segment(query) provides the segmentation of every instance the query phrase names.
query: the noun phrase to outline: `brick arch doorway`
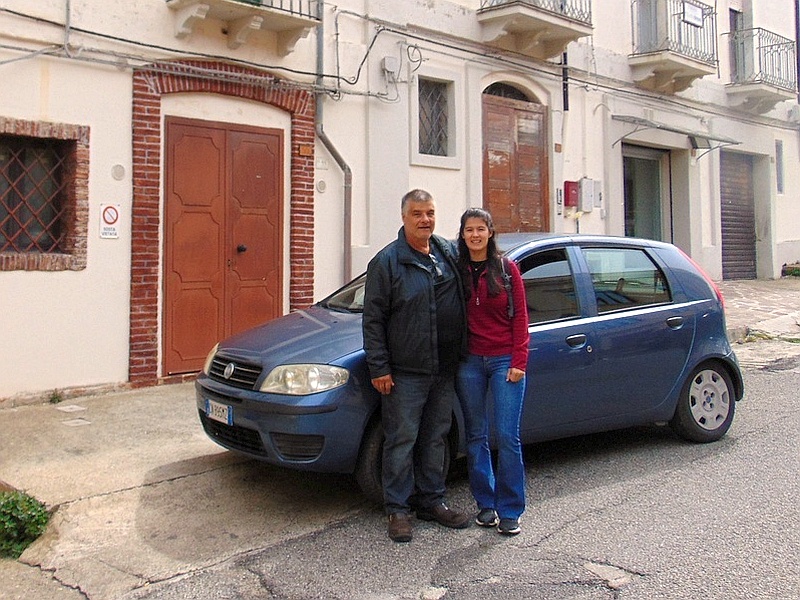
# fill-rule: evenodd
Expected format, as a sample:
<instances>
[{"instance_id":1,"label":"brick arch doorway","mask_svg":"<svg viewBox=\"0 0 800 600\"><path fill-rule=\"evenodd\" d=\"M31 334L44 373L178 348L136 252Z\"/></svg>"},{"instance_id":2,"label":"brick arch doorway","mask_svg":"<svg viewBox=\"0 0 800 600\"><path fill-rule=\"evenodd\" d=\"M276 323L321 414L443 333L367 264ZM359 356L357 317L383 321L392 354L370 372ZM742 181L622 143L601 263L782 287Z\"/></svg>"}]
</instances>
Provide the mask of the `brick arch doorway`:
<instances>
[{"instance_id":1,"label":"brick arch doorway","mask_svg":"<svg viewBox=\"0 0 800 600\"><path fill-rule=\"evenodd\" d=\"M134 70L133 79L133 193L132 216L129 380L135 386L156 385L159 381L159 321L160 275L164 258L160 254L162 167L162 129L161 96L170 93L213 93L258 101L286 110L291 117L289 227L290 309L307 306L313 301L313 239L314 221L313 192L315 97L308 91L291 86L258 70L212 61L182 61L156 64Z\"/></svg>"},{"instance_id":2,"label":"brick arch doorway","mask_svg":"<svg viewBox=\"0 0 800 600\"><path fill-rule=\"evenodd\" d=\"M547 107L529 99L526 93L509 84L496 83L487 87L482 94L483 136L483 205L492 215L496 229L500 232L542 232L550 230L550 224L547 137Z\"/></svg>"}]
</instances>

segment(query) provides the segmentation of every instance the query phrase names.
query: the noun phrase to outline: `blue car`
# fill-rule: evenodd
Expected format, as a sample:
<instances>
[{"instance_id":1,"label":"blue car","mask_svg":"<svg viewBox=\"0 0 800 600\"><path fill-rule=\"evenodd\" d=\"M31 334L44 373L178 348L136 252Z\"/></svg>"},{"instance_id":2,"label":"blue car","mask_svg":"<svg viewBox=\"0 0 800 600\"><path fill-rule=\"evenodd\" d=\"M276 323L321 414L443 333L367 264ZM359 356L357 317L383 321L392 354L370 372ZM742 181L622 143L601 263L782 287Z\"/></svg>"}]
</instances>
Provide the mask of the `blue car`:
<instances>
[{"instance_id":1,"label":"blue car","mask_svg":"<svg viewBox=\"0 0 800 600\"><path fill-rule=\"evenodd\" d=\"M667 421L678 436L694 442L714 442L727 433L744 390L741 371L726 334L723 299L717 288L681 250L670 244L650 240L589 235L501 234L497 241L519 266L526 287L530 337L528 383L520 433L524 444ZM351 473L366 496L380 501L382 436L379 396L371 385L364 355L361 324L365 276L361 276L310 308L300 310L224 340L212 350L195 385L200 420L208 436L223 447L279 466L310 471ZM448 446L450 458L464 454L463 419L456 401Z\"/></svg>"}]
</instances>

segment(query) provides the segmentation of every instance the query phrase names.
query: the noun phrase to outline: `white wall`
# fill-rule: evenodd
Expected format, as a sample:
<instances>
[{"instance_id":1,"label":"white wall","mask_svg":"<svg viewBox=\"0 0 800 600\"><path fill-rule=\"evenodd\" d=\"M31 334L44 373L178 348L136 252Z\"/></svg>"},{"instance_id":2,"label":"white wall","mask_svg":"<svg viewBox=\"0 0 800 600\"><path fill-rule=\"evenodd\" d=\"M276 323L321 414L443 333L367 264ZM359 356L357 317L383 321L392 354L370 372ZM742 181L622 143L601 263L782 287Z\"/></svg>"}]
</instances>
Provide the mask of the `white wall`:
<instances>
[{"instance_id":1,"label":"white wall","mask_svg":"<svg viewBox=\"0 0 800 600\"><path fill-rule=\"evenodd\" d=\"M756 155L760 218L770 236L760 276L776 276L782 263L800 259L800 139L797 122L787 120L790 103L781 103L767 116L741 114L727 105L725 37L719 37L720 77L710 75L679 95L660 97L634 87L627 58L631 50L630 0L593 2L593 35L570 46L569 111L562 111L560 56L549 62L511 56L504 62L476 44L481 31L475 15L481 1L345 0L325 6L324 82L341 93L321 97L324 131L352 170L352 273L357 275L380 248L394 238L400 225L400 197L413 186L428 189L439 202L438 234L454 237L462 210L480 202L482 190L481 91L493 81L509 81L537 96L549 109L551 224L553 231L575 231L576 222L556 213L556 196L564 181L589 177L603 182L604 207L580 218L581 232L623 233L621 139L672 151L675 203L686 210L675 218L677 239L713 276L720 277L719 150L693 157L685 135L649 130L630 135L631 126L612 119L613 115L637 115L685 129L729 137L742 142L734 150ZM163 0L134 0L109 7L98 0L70 0L70 58L35 57L22 51L0 50L0 117L68 123L91 128L90 205L87 269L76 272L0 271L0 311L4 341L0 348L0 398L24 392L119 383L127 380L130 267L131 161L131 66L155 59L175 59L193 52L245 61L291 81L313 83L318 42L313 30L285 57L278 56L275 33L257 33L240 48L230 49L219 22L201 22L187 38L175 38L176 15ZM344 183L341 170L319 139L316 144L315 195L315 299L321 298L344 282ZM454 82L454 153L445 161L415 155L415 82L419 75L444 77ZM164 95L162 114L285 128L288 200L290 123L285 113L257 103L211 95ZM0 43L36 51L65 41L65 28L0 12ZM756 25L793 38L794 0L773 0L754 6ZM65 0L5 0L3 8L62 23L67 19ZM119 239L99 239L100 204L119 203L122 216ZM783 140L785 193L775 191L775 138ZM726 30L729 0L717 2L718 34ZM385 56L401 61L397 77L387 77L381 67ZM141 40L151 47L137 46L112 37ZM125 55L124 59L95 53L96 49ZM116 166L124 172L120 180L111 175ZM111 37L79 33L79 27ZM283 289L288 296L288 267Z\"/></svg>"},{"instance_id":2,"label":"white wall","mask_svg":"<svg viewBox=\"0 0 800 600\"><path fill-rule=\"evenodd\" d=\"M130 282L131 148L131 80L129 74L115 69L98 69L91 65L45 58L33 58L0 66L4 85L0 86L0 102L3 117L87 126L90 130L89 210L87 268L80 271L0 271L0 310L4 343L0 345L0 399L22 391L39 391L126 381L128 369L128 305ZM119 239L100 239L100 204L120 204ZM118 164L125 173L119 181L113 177L112 171ZM1 53L0 61L11 56Z\"/></svg>"},{"instance_id":3,"label":"white wall","mask_svg":"<svg viewBox=\"0 0 800 600\"><path fill-rule=\"evenodd\" d=\"M780 272L780 268L783 264L800 262L800 205L800 133L789 131L781 131L776 133L775 138L783 141L783 152L784 192L776 195L774 203L775 217L774 233L776 248L774 259L776 269ZM776 166L772 164L773 172Z\"/></svg>"}]
</instances>

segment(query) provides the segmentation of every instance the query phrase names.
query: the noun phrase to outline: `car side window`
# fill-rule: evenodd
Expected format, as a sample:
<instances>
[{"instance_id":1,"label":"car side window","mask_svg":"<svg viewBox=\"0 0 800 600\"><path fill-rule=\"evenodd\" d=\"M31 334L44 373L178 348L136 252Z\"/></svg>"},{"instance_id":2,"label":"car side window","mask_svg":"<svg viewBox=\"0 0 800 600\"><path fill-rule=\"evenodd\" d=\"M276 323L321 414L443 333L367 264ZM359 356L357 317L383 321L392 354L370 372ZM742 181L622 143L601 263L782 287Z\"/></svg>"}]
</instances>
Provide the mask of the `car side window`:
<instances>
[{"instance_id":1,"label":"car side window","mask_svg":"<svg viewBox=\"0 0 800 600\"><path fill-rule=\"evenodd\" d=\"M526 292L529 319L529 323L532 324L578 316L579 314L574 282L566 252L563 248L543 251L525 257L519 261L519 265Z\"/></svg>"},{"instance_id":2,"label":"car side window","mask_svg":"<svg viewBox=\"0 0 800 600\"><path fill-rule=\"evenodd\" d=\"M662 271L642 249L628 248L582 248L590 271L599 313L670 302L671 295Z\"/></svg>"}]
</instances>

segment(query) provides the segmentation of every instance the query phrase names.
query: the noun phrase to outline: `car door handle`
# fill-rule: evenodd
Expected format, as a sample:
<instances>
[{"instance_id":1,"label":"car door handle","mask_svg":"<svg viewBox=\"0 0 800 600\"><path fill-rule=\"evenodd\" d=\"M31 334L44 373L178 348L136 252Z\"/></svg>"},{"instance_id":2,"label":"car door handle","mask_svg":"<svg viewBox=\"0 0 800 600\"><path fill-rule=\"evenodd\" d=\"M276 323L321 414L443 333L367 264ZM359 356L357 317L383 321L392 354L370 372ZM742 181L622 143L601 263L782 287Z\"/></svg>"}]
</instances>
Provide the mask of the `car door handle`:
<instances>
[{"instance_id":1,"label":"car door handle","mask_svg":"<svg viewBox=\"0 0 800 600\"><path fill-rule=\"evenodd\" d=\"M571 335L566 338L566 342L570 347L574 348L578 348L583 347L586 343L588 337L584 334L574 334L576 335Z\"/></svg>"},{"instance_id":2,"label":"car door handle","mask_svg":"<svg viewBox=\"0 0 800 600\"><path fill-rule=\"evenodd\" d=\"M670 328L674 329L678 329L682 327L684 321L683 317L679 316L675 316L667 318L666 323Z\"/></svg>"}]
</instances>

